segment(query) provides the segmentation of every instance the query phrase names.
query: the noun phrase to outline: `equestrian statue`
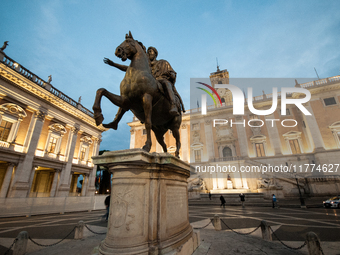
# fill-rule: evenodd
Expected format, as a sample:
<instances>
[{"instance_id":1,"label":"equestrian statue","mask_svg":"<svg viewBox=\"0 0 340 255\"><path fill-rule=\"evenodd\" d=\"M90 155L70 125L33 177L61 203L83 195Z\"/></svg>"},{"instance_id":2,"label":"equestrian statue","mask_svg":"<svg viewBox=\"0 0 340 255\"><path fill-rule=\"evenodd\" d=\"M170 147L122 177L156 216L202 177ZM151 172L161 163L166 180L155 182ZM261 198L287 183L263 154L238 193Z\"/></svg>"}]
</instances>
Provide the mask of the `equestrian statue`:
<instances>
[{"instance_id":1,"label":"equestrian statue","mask_svg":"<svg viewBox=\"0 0 340 255\"><path fill-rule=\"evenodd\" d=\"M167 61L163 60L156 60L158 53L155 47L149 47L147 51L144 45L133 38L131 32L125 36L125 41L116 48L115 55L123 61L132 60L129 66L117 64L105 57L103 62L125 72L125 76L120 85L120 96L112 93L103 88L97 90L93 108L96 125L100 125L104 119L100 106L102 96L106 97L119 108L114 120L108 124L102 124L107 128L117 129L120 120L126 111L131 110L138 119L145 124L147 139L143 148L145 151L149 152L151 148L151 130L152 128L158 142L162 147L164 152L167 152L167 147L164 141L164 134L170 129L176 141L176 149L175 156L179 158L179 151L181 146L179 129L182 121L182 111L185 112L184 105L181 98L174 85L176 80L176 73Z\"/></svg>"}]
</instances>

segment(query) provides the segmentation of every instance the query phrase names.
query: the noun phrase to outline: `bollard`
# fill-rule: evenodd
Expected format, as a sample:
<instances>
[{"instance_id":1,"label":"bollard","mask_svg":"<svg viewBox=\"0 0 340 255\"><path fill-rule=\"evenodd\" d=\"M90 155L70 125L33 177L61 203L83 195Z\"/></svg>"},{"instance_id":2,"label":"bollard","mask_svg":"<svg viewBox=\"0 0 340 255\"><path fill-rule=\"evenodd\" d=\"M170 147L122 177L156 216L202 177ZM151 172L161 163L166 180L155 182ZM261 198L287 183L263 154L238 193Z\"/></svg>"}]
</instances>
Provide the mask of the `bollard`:
<instances>
[{"instance_id":1,"label":"bollard","mask_svg":"<svg viewBox=\"0 0 340 255\"><path fill-rule=\"evenodd\" d=\"M21 231L17 237L17 240L14 246L13 253L13 255L24 255L26 252L27 245L28 239L28 232L26 231Z\"/></svg>"},{"instance_id":2,"label":"bollard","mask_svg":"<svg viewBox=\"0 0 340 255\"><path fill-rule=\"evenodd\" d=\"M269 226L265 220L262 220L261 222L261 226L262 238L267 241L272 241L272 237L270 228L269 227Z\"/></svg>"},{"instance_id":3,"label":"bollard","mask_svg":"<svg viewBox=\"0 0 340 255\"><path fill-rule=\"evenodd\" d=\"M75 232L74 239L83 239L84 227L84 223L83 221L79 221L75 229Z\"/></svg>"},{"instance_id":4,"label":"bollard","mask_svg":"<svg viewBox=\"0 0 340 255\"><path fill-rule=\"evenodd\" d=\"M220 217L218 215L214 215L213 221L213 225L214 225L216 231L218 231L222 230Z\"/></svg>"},{"instance_id":5,"label":"bollard","mask_svg":"<svg viewBox=\"0 0 340 255\"><path fill-rule=\"evenodd\" d=\"M320 255L321 253L321 246L320 241L317 235L313 232L308 232L306 236L306 240L308 249L309 255Z\"/></svg>"}]
</instances>

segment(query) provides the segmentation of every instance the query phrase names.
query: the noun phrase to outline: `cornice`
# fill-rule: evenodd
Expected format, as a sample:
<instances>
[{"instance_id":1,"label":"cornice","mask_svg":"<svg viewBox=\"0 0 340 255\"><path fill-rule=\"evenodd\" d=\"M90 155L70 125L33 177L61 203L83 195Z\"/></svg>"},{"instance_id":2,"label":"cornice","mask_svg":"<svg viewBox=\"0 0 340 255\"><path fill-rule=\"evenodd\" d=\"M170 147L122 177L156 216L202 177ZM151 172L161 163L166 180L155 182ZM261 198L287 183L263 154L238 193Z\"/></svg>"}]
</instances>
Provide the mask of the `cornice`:
<instances>
[{"instance_id":1,"label":"cornice","mask_svg":"<svg viewBox=\"0 0 340 255\"><path fill-rule=\"evenodd\" d=\"M0 65L0 77L5 80L9 81L10 83L45 102L52 105L56 108L68 113L70 115L85 122L95 128L101 131L107 130L103 126L96 127L95 120L80 110L70 105L66 102L60 98L46 90L45 88L41 87L28 79L17 73L16 71L9 68L1 62Z\"/></svg>"}]
</instances>

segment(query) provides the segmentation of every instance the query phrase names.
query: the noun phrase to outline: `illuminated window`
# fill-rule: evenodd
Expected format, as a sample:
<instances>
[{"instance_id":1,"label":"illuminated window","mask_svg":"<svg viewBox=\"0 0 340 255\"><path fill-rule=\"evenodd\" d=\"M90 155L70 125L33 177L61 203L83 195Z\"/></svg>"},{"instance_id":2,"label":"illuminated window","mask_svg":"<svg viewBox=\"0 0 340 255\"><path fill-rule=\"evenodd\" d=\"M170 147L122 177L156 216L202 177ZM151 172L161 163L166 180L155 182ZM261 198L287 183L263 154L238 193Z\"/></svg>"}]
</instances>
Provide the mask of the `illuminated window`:
<instances>
[{"instance_id":1,"label":"illuminated window","mask_svg":"<svg viewBox=\"0 0 340 255\"><path fill-rule=\"evenodd\" d=\"M340 148L340 121L336 121L338 122L333 123L329 128L331 131L334 137L336 143L336 147L339 148Z\"/></svg>"},{"instance_id":2,"label":"illuminated window","mask_svg":"<svg viewBox=\"0 0 340 255\"><path fill-rule=\"evenodd\" d=\"M292 154L300 154L301 152L299 144L298 139L292 139L294 140L289 140L290 147L292 152Z\"/></svg>"},{"instance_id":3,"label":"illuminated window","mask_svg":"<svg viewBox=\"0 0 340 255\"><path fill-rule=\"evenodd\" d=\"M302 145L301 132L296 131L292 131L283 135L283 136L286 141L286 145L291 154L297 154L304 153L304 151Z\"/></svg>"},{"instance_id":4,"label":"illuminated window","mask_svg":"<svg viewBox=\"0 0 340 255\"><path fill-rule=\"evenodd\" d=\"M58 139L55 137L51 137L48 145L47 151L50 153L54 153L55 151L56 146L57 142Z\"/></svg>"},{"instance_id":5,"label":"illuminated window","mask_svg":"<svg viewBox=\"0 0 340 255\"><path fill-rule=\"evenodd\" d=\"M6 147L11 143L15 142L20 123L23 119L23 118L27 117L26 113L20 106L10 103L7 103L0 105L0 141L2 141L0 145L2 147Z\"/></svg>"},{"instance_id":6,"label":"illuminated window","mask_svg":"<svg viewBox=\"0 0 340 255\"><path fill-rule=\"evenodd\" d=\"M54 124L53 124L48 127L49 131L48 136L46 142L47 140L45 147L45 152L51 157L56 157L57 154L60 154L62 137L63 137L66 132L66 129L62 124L56 123Z\"/></svg>"},{"instance_id":7,"label":"illuminated window","mask_svg":"<svg viewBox=\"0 0 340 255\"><path fill-rule=\"evenodd\" d=\"M0 140L3 141L7 141L9 136L12 125L12 123L4 120L2 120L0 126Z\"/></svg>"},{"instance_id":8,"label":"illuminated window","mask_svg":"<svg viewBox=\"0 0 340 255\"><path fill-rule=\"evenodd\" d=\"M83 136L80 140L80 148L78 153L78 157L80 164L82 161L82 164L86 163L87 164L90 159L89 155L90 147L93 142L92 138L89 136Z\"/></svg>"},{"instance_id":9,"label":"illuminated window","mask_svg":"<svg viewBox=\"0 0 340 255\"><path fill-rule=\"evenodd\" d=\"M195 162L201 162L201 150L194 150L194 156Z\"/></svg>"},{"instance_id":10,"label":"illuminated window","mask_svg":"<svg viewBox=\"0 0 340 255\"><path fill-rule=\"evenodd\" d=\"M266 155L267 147L266 149L267 144L266 141L266 137L262 135L257 135L250 138L251 143L252 141L254 151L257 158L258 157L265 157Z\"/></svg>"},{"instance_id":11,"label":"illuminated window","mask_svg":"<svg viewBox=\"0 0 340 255\"><path fill-rule=\"evenodd\" d=\"M80 161L84 161L86 156L86 152L87 148L84 146L82 146L80 153L80 158L79 156L80 160Z\"/></svg>"},{"instance_id":12,"label":"illuminated window","mask_svg":"<svg viewBox=\"0 0 340 255\"><path fill-rule=\"evenodd\" d=\"M262 143L255 143L256 152L256 156L259 157L264 157L265 155L264 144Z\"/></svg>"}]
</instances>

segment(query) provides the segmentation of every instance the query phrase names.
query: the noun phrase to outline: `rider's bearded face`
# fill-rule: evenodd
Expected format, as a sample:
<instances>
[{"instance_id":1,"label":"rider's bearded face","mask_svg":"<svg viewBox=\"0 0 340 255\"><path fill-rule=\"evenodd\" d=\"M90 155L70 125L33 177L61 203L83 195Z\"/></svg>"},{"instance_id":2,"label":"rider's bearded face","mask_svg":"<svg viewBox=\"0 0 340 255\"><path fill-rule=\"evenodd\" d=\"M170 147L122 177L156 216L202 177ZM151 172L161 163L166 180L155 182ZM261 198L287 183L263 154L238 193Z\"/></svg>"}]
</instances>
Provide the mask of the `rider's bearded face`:
<instances>
[{"instance_id":1,"label":"rider's bearded face","mask_svg":"<svg viewBox=\"0 0 340 255\"><path fill-rule=\"evenodd\" d=\"M148 54L150 61L153 61L154 60L156 56L154 50L150 49L148 50Z\"/></svg>"}]
</instances>

